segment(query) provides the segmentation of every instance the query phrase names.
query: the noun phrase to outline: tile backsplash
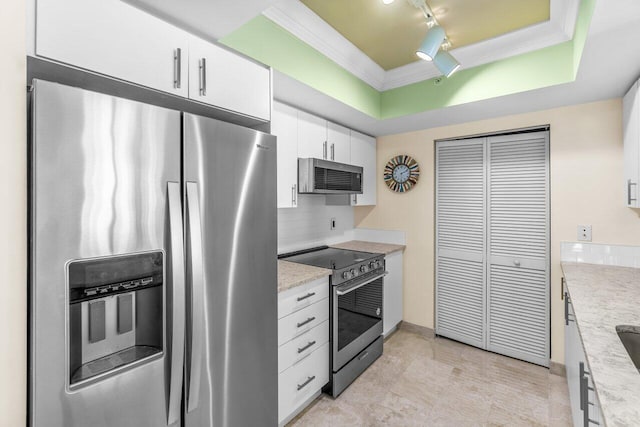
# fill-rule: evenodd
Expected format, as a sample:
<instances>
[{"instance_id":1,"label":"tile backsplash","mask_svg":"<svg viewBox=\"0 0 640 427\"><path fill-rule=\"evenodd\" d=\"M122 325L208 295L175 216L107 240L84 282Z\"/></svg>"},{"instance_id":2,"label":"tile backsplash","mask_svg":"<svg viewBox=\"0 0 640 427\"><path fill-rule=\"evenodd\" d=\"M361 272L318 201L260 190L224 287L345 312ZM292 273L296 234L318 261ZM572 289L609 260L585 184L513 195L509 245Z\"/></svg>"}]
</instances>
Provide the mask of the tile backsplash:
<instances>
[{"instance_id":1,"label":"tile backsplash","mask_svg":"<svg viewBox=\"0 0 640 427\"><path fill-rule=\"evenodd\" d=\"M294 208L284 208L278 209L278 253L288 252L341 241L350 240L350 236L354 227L353 212L353 206L340 206L326 205L325 196L298 194L298 206ZM337 227L333 230L330 229L331 218L335 218Z\"/></svg>"},{"instance_id":2,"label":"tile backsplash","mask_svg":"<svg viewBox=\"0 0 640 427\"><path fill-rule=\"evenodd\" d=\"M640 246L611 245L575 242L561 242L561 261L566 262L580 262L584 263L609 265L640 268Z\"/></svg>"}]
</instances>

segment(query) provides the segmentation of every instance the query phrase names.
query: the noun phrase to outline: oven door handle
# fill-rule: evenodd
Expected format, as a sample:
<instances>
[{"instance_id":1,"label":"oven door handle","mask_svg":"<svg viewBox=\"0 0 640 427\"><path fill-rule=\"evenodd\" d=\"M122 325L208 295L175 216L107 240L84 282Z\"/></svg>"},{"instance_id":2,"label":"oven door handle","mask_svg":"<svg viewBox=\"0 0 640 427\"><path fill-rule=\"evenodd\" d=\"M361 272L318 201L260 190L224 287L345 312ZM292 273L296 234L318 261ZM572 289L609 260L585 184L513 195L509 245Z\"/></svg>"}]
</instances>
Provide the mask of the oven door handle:
<instances>
[{"instance_id":1,"label":"oven door handle","mask_svg":"<svg viewBox=\"0 0 640 427\"><path fill-rule=\"evenodd\" d=\"M383 277L389 274L387 270L385 272L370 279L362 283L361 283L350 285L346 287L339 287L341 286L336 287L336 293L339 297L340 296L347 294L355 290Z\"/></svg>"}]
</instances>

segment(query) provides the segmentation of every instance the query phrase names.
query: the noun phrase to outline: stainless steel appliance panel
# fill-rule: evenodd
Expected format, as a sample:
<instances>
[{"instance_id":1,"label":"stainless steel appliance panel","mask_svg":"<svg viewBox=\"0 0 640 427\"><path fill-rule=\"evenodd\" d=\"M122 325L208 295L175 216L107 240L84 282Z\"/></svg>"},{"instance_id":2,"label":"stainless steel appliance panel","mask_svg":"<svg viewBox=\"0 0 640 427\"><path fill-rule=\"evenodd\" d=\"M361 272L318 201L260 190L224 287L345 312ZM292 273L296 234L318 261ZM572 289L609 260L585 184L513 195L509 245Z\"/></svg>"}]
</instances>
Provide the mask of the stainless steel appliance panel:
<instances>
[{"instance_id":1,"label":"stainless steel appliance panel","mask_svg":"<svg viewBox=\"0 0 640 427\"><path fill-rule=\"evenodd\" d=\"M330 385L324 389L335 398L339 396L345 389L377 359L383 354L383 338L380 334L376 339L338 371L331 373L331 380Z\"/></svg>"},{"instance_id":2,"label":"stainless steel appliance panel","mask_svg":"<svg viewBox=\"0 0 640 427\"><path fill-rule=\"evenodd\" d=\"M276 193L276 137L215 120L184 114L184 174L187 211L199 205L203 241L204 297L200 299L187 297L189 304L188 323L192 324L187 342L187 369L185 417L187 427L217 426L277 426L277 224ZM193 257L198 245L193 246L189 236L191 225L187 229L188 252L187 271L198 272ZM190 277L187 286L191 296L199 294L197 278ZM200 313L204 313L204 327L200 333L197 326ZM201 347L200 361L191 351ZM198 221L191 210L188 214L189 221ZM196 391L192 385L194 381L200 381Z\"/></svg>"},{"instance_id":3,"label":"stainless steel appliance panel","mask_svg":"<svg viewBox=\"0 0 640 427\"><path fill-rule=\"evenodd\" d=\"M333 286L333 294L331 302L332 320L331 324L332 328L332 368L334 372L338 371L372 342L382 334L383 314L383 287L384 268L372 273L374 277L364 280L359 284L355 280L355 286L348 283L341 286Z\"/></svg>"},{"instance_id":4,"label":"stainless steel appliance panel","mask_svg":"<svg viewBox=\"0 0 640 427\"><path fill-rule=\"evenodd\" d=\"M167 182L180 182L180 116L177 112L42 81L35 81L32 109L31 217L30 312L31 319L30 384L30 425L51 427L86 426L154 427L167 425L168 382L165 377L167 350L152 361L72 391L69 387L68 340L68 296L66 290L66 266L71 260L156 250L163 251L168 265ZM171 282L171 274L167 269L164 280Z\"/></svg>"}]
</instances>

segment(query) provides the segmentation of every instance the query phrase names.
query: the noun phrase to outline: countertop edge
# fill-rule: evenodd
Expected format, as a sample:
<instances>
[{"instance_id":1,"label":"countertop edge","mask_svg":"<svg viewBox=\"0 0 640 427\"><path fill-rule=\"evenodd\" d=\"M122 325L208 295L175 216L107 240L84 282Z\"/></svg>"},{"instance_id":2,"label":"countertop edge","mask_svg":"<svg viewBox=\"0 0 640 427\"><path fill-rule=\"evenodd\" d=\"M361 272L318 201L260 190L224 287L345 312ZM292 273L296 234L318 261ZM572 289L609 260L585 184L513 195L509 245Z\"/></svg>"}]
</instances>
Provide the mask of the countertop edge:
<instances>
[{"instance_id":1,"label":"countertop edge","mask_svg":"<svg viewBox=\"0 0 640 427\"><path fill-rule=\"evenodd\" d=\"M576 281L584 278L571 278L571 274L615 274L626 275L639 274L640 270L629 267L571 262L561 262L562 273L565 278L565 287L572 302L575 320L584 351L588 368L595 386L596 395L601 407L601 415L603 423L608 426L632 426L636 420L640 419L640 405L635 405L633 401L633 390L626 389L637 387L640 382L640 376L630 383L624 381L619 384L610 385L611 378L628 377L638 372L621 342L605 348L619 348L613 355L599 355L605 352L598 343L602 338L601 334L603 325L610 330L609 339L615 335L615 325L606 325L607 314L611 315L610 310L598 317L598 325L591 325L588 309L595 305L589 301L580 300L585 295L580 295L578 311L574 303L575 296L581 293L575 289L572 297L571 288L572 281L575 288L579 286L594 293L602 290L602 285L597 289L589 289L589 284L576 285ZM616 311L613 319L607 319L609 323L624 324L626 320L615 317ZM611 358L625 360L620 367L615 366L611 367ZM605 356L609 362L603 370L603 362L597 360ZM580 268L594 271L570 271L567 275L567 270ZM620 282L610 286L624 286L625 281L619 278ZM601 279L594 277L594 281L602 283ZM636 292L640 293L640 283ZM588 338L585 344L585 332ZM582 327L579 321L582 316ZM618 341L616 336L612 341Z\"/></svg>"},{"instance_id":2,"label":"countertop edge","mask_svg":"<svg viewBox=\"0 0 640 427\"><path fill-rule=\"evenodd\" d=\"M385 256L400 252L404 252L406 245L358 240L350 240L352 241L347 241L330 245L330 247L371 253L377 253L384 254Z\"/></svg>"},{"instance_id":3,"label":"countertop edge","mask_svg":"<svg viewBox=\"0 0 640 427\"><path fill-rule=\"evenodd\" d=\"M301 286L324 277L329 277L332 273L332 271L327 269L295 263L283 260L278 260L278 294ZM295 276L292 280L291 276Z\"/></svg>"}]
</instances>

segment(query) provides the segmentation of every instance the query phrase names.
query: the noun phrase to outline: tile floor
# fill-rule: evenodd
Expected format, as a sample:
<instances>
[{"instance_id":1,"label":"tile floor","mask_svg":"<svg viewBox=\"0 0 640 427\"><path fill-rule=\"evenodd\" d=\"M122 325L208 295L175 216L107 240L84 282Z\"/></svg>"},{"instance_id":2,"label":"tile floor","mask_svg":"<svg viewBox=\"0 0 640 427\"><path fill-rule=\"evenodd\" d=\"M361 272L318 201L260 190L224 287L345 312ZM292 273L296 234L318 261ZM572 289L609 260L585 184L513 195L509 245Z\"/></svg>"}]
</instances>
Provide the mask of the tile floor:
<instances>
[{"instance_id":1,"label":"tile floor","mask_svg":"<svg viewBox=\"0 0 640 427\"><path fill-rule=\"evenodd\" d=\"M288 426L502 426L571 426L571 418L566 378L550 374L548 369L481 350L443 338L427 338L401 328L385 342L384 354L341 395L335 400L323 394L292 422Z\"/></svg>"}]
</instances>

